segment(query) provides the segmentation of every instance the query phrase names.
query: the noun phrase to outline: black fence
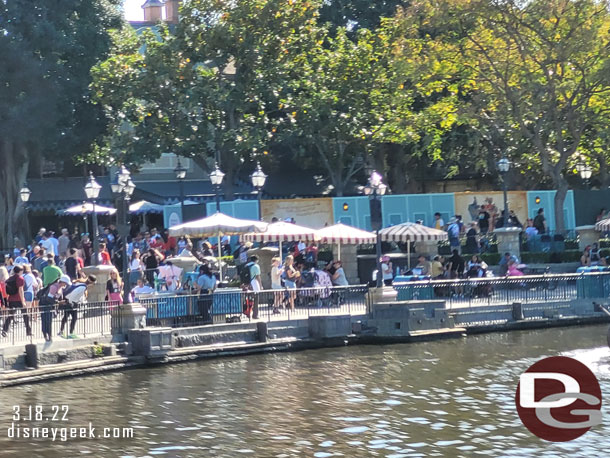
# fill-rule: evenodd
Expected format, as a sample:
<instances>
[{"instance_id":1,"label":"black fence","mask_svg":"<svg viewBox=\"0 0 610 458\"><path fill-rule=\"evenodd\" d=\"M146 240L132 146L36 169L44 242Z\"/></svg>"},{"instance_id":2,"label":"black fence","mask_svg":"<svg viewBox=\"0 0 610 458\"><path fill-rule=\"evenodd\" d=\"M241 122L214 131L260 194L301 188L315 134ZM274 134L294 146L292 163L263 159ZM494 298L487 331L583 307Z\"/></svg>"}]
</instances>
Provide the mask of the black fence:
<instances>
[{"instance_id":1,"label":"black fence","mask_svg":"<svg viewBox=\"0 0 610 458\"><path fill-rule=\"evenodd\" d=\"M258 292L238 289L218 289L213 294L191 295L157 295L137 300L147 309L147 325L179 327L222 322L232 322L251 319L263 319L267 321L305 319L311 316L322 315L367 314L369 306L368 286L364 285L355 286L267 290Z\"/></svg>"},{"instance_id":2,"label":"black fence","mask_svg":"<svg viewBox=\"0 0 610 458\"><path fill-rule=\"evenodd\" d=\"M470 307L489 305L508 304L519 302L524 304L549 302L558 303L579 299L610 298L610 273L587 273L584 274L535 275L518 277L482 278L451 280L421 281L398 283L393 286L397 291L397 300L403 301L418 300L442 300L447 302L449 308Z\"/></svg>"},{"instance_id":3,"label":"black fence","mask_svg":"<svg viewBox=\"0 0 610 458\"><path fill-rule=\"evenodd\" d=\"M71 339L110 335L113 328L120 328L121 314L111 312L119 305L112 302L97 302L83 304L76 306L44 306L24 308L3 308L0 313L0 327L3 331L0 337L0 345L10 345L44 341L44 333L48 333L53 340L62 338Z\"/></svg>"}]
</instances>

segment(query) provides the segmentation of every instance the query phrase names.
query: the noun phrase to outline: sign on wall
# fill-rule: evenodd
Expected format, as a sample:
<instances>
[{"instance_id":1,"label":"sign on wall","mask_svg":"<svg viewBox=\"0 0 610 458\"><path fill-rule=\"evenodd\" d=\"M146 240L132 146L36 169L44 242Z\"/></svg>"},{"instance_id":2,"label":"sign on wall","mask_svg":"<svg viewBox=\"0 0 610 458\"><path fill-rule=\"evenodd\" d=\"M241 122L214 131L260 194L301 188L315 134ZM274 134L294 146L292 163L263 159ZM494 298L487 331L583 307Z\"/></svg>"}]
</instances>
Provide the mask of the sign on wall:
<instances>
[{"instance_id":1,"label":"sign on wall","mask_svg":"<svg viewBox=\"0 0 610 458\"><path fill-rule=\"evenodd\" d=\"M501 216L501 213L504 208L504 203L503 192L497 191L491 191L487 192L467 192L455 193L455 211L457 215L462 215L462 220L466 223L477 220L479 210L483 205L492 218L490 221L490 230L493 230L495 219ZM508 207L515 212L520 222L524 225L528 215L527 192L523 191L508 191Z\"/></svg>"},{"instance_id":2,"label":"sign on wall","mask_svg":"<svg viewBox=\"0 0 610 458\"><path fill-rule=\"evenodd\" d=\"M262 200L261 205L261 212L263 221L270 222L273 217L283 220L289 218L294 218L296 224L298 224L316 229L333 224L333 202L331 198L318 198L316 199L292 199Z\"/></svg>"}]
</instances>

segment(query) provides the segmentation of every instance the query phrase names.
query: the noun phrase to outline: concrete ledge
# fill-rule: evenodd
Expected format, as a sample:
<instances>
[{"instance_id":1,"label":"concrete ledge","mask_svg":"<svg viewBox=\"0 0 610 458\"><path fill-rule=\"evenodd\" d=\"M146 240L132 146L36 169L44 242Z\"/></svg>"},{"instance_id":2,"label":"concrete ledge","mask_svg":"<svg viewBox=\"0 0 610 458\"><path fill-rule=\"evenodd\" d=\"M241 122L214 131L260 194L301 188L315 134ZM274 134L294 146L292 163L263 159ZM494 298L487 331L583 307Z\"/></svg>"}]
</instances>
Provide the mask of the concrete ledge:
<instances>
[{"instance_id":1,"label":"concrete ledge","mask_svg":"<svg viewBox=\"0 0 610 458\"><path fill-rule=\"evenodd\" d=\"M352 331L351 315L342 315L338 316L313 316L308 319L309 336L315 339L325 339L339 337L344 337L350 335Z\"/></svg>"}]
</instances>

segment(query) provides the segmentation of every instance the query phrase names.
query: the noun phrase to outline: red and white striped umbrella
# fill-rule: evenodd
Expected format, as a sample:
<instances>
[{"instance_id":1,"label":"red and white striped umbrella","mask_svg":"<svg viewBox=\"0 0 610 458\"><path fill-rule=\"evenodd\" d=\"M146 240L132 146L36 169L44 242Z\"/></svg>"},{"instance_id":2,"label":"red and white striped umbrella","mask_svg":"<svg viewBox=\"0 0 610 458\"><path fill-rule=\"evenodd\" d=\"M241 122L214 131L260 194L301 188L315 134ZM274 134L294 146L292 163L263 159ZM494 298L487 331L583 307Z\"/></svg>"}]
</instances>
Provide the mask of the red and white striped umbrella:
<instances>
[{"instance_id":1,"label":"red and white striped umbrella","mask_svg":"<svg viewBox=\"0 0 610 458\"><path fill-rule=\"evenodd\" d=\"M376 234L357 228L339 223L323 228L317 231L317 234L321 243L353 244L374 243L376 240Z\"/></svg>"},{"instance_id":2,"label":"red and white striped umbrella","mask_svg":"<svg viewBox=\"0 0 610 458\"><path fill-rule=\"evenodd\" d=\"M382 242L383 241L406 242L431 241L436 241L447 240L448 236L446 232L415 223L407 222L383 229L379 231Z\"/></svg>"},{"instance_id":3,"label":"red and white striped umbrella","mask_svg":"<svg viewBox=\"0 0 610 458\"><path fill-rule=\"evenodd\" d=\"M341 244L348 244L355 245L365 243L374 243L376 240L376 235L373 233L340 223L323 228L317 231L321 243L334 243L338 244L337 253L338 260L341 258Z\"/></svg>"},{"instance_id":4,"label":"red and white striped umbrella","mask_svg":"<svg viewBox=\"0 0 610 458\"><path fill-rule=\"evenodd\" d=\"M607 219L603 219L596 223L595 228L598 231L604 232L606 231L610 231L610 218L605 218Z\"/></svg>"},{"instance_id":5,"label":"red and white striped umbrella","mask_svg":"<svg viewBox=\"0 0 610 458\"><path fill-rule=\"evenodd\" d=\"M285 222L277 222L268 225L266 230L261 232L254 232L243 234L240 238L245 241L258 242L279 242L302 241L313 241L318 240L317 231L307 227Z\"/></svg>"}]
</instances>

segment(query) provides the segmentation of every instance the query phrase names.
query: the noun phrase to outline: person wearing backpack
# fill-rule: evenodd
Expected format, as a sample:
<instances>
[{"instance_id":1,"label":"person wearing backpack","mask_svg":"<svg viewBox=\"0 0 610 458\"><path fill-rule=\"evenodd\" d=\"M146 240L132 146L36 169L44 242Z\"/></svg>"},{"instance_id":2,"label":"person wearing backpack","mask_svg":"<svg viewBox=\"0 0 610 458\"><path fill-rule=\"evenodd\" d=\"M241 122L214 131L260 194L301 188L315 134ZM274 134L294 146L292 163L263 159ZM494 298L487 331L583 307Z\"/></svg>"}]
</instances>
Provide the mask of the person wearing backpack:
<instances>
[{"instance_id":1,"label":"person wearing backpack","mask_svg":"<svg viewBox=\"0 0 610 458\"><path fill-rule=\"evenodd\" d=\"M71 285L71 281L67 275L63 275L52 283L46 286L39 291L37 295L37 298L39 302L39 308L41 312L41 324L43 335L46 341L51 341L52 335L52 320L55 307L60 299L63 299L63 290L67 287Z\"/></svg>"},{"instance_id":2,"label":"person wearing backpack","mask_svg":"<svg viewBox=\"0 0 610 458\"><path fill-rule=\"evenodd\" d=\"M93 284L96 283L97 279L94 275L90 275L85 279L77 279L68 287L63 292L63 298L67 301L64 307L59 336L64 338L64 329L69 318L71 318L69 332L67 338L71 339L78 338L74 333L75 326L78 316L78 308L86 302L87 292L88 287ZM70 280L64 276L59 281L67 284L65 280Z\"/></svg>"},{"instance_id":3,"label":"person wearing backpack","mask_svg":"<svg viewBox=\"0 0 610 458\"><path fill-rule=\"evenodd\" d=\"M5 283L6 291L8 298L8 316L5 321L1 333L2 337L6 337L9 328L14 319L15 313L20 309L22 313L27 336L31 336L32 334L30 322L30 317L27 312L26 303L24 293L25 280L22 275L22 266L14 266L12 270L12 274Z\"/></svg>"}]
</instances>

